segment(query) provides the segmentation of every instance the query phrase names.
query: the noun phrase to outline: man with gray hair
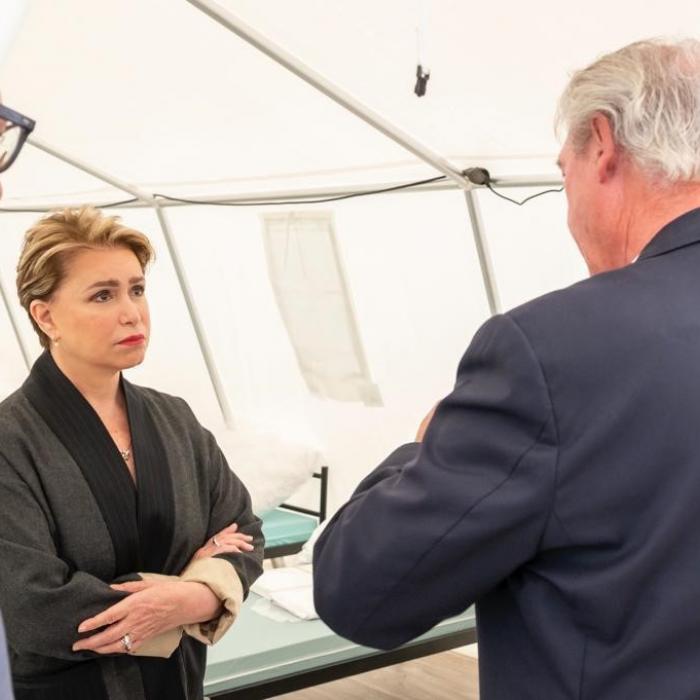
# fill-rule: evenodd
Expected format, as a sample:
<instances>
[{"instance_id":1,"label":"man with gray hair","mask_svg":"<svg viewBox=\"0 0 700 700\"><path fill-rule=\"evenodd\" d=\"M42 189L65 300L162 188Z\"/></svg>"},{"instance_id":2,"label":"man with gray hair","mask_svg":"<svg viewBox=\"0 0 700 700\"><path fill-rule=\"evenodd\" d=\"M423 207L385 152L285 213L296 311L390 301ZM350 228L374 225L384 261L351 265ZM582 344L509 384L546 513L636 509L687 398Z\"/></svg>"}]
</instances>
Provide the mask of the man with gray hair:
<instances>
[{"instance_id":1,"label":"man with gray hair","mask_svg":"<svg viewBox=\"0 0 700 700\"><path fill-rule=\"evenodd\" d=\"M359 643L386 649L403 643L477 602L481 700L549 700L591 698L598 700L689 700L700 697L700 561L697 537L700 529L700 77L700 41L642 41L605 56L573 76L561 100L558 119L567 136L558 161L565 179L569 226L592 277L488 320L475 336L459 367L455 389L422 424L416 441L401 447L362 482L349 502L334 516L315 547L315 596L318 613L337 632Z\"/></svg>"}]
</instances>

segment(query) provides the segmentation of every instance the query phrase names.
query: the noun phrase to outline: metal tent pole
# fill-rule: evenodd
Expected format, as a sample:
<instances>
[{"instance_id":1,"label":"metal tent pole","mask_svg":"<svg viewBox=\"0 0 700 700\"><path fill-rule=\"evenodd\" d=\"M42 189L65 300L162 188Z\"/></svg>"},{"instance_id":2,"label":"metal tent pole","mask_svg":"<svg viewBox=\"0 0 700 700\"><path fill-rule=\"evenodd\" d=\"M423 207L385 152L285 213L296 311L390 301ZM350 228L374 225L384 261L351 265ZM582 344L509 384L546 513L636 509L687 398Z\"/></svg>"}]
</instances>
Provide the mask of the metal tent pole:
<instances>
[{"instance_id":1,"label":"metal tent pole","mask_svg":"<svg viewBox=\"0 0 700 700\"><path fill-rule=\"evenodd\" d=\"M154 208L160 224L169 253L180 285L202 354L206 362L211 382L214 387L219 405L226 424L229 429L234 429L234 421L220 374L213 358L213 353L210 345L198 310L195 304L194 299L175 238L172 234L171 228L164 211L160 205L156 204Z\"/></svg>"},{"instance_id":2,"label":"metal tent pole","mask_svg":"<svg viewBox=\"0 0 700 700\"><path fill-rule=\"evenodd\" d=\"M395 142L454 181L463 189L467 191L472 190L473 184L461 174L460 170L440 155L386 119L343 89L262 34L243 22L240 18L211 0L187 0L194 6L306 82ZM495 280L489 267L483 264L483 257L480 253L479 258L482 276L487 295L490 300L498 297ZM487 251L487 244L482 229L472 228L477 251Z\"/></svg>"},{"instance_id":3,"label":"metal tent pole","mask_svg":"<svg viewBox=\"0 0 700 700\"><path fill-rule=\"evenodd\" d=\"M106 173L90 165L67 154L39 139L35 136L31 136L26 140L32 146L102 181L130 194L134 197L144 202L153 204L153 197L135 186Z\"/></svg>"},{"instance_id":4,"label":"metal tent pole","mask_svg":"<svg viewBox=\"0 0 700 700\"><path fill-rule=\"evenodd\" d=\"M495 279L492 262L487 246L480 244L484 240L483 231L483 224L479 204L474 189L464 192L467 205L472 230L480 233L475 238L477 253L482 270L487 270L490 278ZM493 316L501 311L500 299L496 285L486 286L487 299L490 311Z\"/></svg>"},{"instance_id":5,"label":"metal tent pole","mask_svg":"<svg viewBox=\"0 0 700 700\"><path fill-rule=\"evenodd\" d=\"M467 189L471 188L471 183L461 175L460 171L447 160L416 139L393 124L349 93L253 28L225 8L210 0L187 0L194 6L306 82L409 151Z\"/></svg>"},{"instance_id":6,"label":"metal tent pole","mask_svg":"<svg viewBox=\"0 0 700 700\"><path fill-rule=\"evenodd\" d=\"M172 236L170 228L157 201L152 195L129 183L123 181L60 151L32 136L28 141L35 147L131 195L150 206L154 209L164 236L176 274L199 345L218 403L227 427L233 428L233 418L224 387L211 351L200 316L192 296L186 274Z\"/></svg>"},{"instance_id":7,"label":"metal tent pole","mask_svg":"<svg viewBox=\"0 0 700 700\"><path fill-rule=\"evenodd\" d=\"M371 193L375 190L399 186L406 183L395 181L353 187L348 185L335 186L323 188L316 188L257 191L246 193L224 193L217 195L207 195L187 197L185 201L170 201L166 199L157 199L159 206L164 209L174 207L198 205L214 205L226 203L251 205L262 205L271 200L283 200L293 204L295 200L320 199L357 193ZM531 187L554 187L561 186L562 182L560 178L544 175L496 178L492 180L493 186L499 189ZM52 209L65 207L72 208L82 205L84 201L79 202L53 203L47 206L43 201L34 202L30 201L22 205L0 205L0 212L33 212L40 213ZM453 181L444 180L405 189L397 189L388 194L407 194L421 192L463 189ZM138 201L134 203L113 208L136 208L153 207L152 202ZM482 186L474 186L474 190L482 189Z\"/></svg>"},{"instance_id":8,"label":"metal tent pole","mask_svg":"<svg viewBox=\"0 0 700 700\"><path fill-rule=\"evenodd\" d=\"M18 323L9 302L9 297L3 283L0 277L0 294L16 339L18 344L25 364L28 370L31 370L32 362L31 355L27 346L20 332Z\"/></svg>"}]
</instances>

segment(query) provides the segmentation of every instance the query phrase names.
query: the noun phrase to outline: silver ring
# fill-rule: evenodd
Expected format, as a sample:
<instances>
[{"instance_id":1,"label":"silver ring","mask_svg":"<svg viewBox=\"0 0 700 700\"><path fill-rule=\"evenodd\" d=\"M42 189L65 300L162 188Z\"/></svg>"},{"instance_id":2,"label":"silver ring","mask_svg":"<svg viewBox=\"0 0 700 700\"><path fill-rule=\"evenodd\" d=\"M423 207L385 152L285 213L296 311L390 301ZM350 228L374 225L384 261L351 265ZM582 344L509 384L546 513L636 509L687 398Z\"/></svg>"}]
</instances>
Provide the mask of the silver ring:
<instances>
[{"instance_id":1,"label":"silver ring","mask_svg":"<svg viewBox=\"0 0 700 700\"><path fill-rule=\"evenodd\" d=\"M216 548L221 546L216 536L213 536L212 538L212 542Z\"/></svg>"},{"instance_id":2,"label":"silver ring","mask_svg":"<svg viewBox=\"0 0 700 700\"><path fill-rule=\"evenodd\" d=\"M129 633L128 633L123 636L121 640L125 650L128 653L132 651L132 641Z\"/></svg>"}]
</instances>

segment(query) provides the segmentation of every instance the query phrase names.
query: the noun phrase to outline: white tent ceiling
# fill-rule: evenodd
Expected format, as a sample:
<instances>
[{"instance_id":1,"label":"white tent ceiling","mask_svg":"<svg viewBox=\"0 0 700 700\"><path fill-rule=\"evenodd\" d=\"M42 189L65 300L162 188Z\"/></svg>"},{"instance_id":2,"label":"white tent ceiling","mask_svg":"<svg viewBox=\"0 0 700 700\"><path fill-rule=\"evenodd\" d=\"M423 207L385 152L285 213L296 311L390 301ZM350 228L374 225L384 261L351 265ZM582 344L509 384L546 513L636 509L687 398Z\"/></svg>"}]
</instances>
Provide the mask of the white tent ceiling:
<instances>
[{"instance_id":1,"label":"white tent ceiling","mask_svg":"<svg viewBox=\"0 0 700 700\"><path fill-rule=\"evenodd\" d=\"M224 29L184 0L30 0L23 25L0 71L3 102L37 120L36 138L142 189L174 195L211 195L391 182L435 175L435 171ZM332 212L371 374L383 392L384 408L318 400L306 391L270 289L261 237L260 208L183 207L168 212L233 414L278 433L319 438L333 468L331 503L340 504L366 471L399 442L409 438L419 419L452 382L453 369L470 336L489 312L462 194L453 192L425 192L350 200L324 207ZM688 34L698 25L697 0L671 0L664 4L589 2L480 3L451 0L353 0L219 0L223 6L458 166L486 165L494 175L555 174L556 141L552 129L553 108L569 73L601 53L645 36ZM565 197L549 195L519 209L485 192L479 194L503 309L580 278L586 271L565 230ZM123 210L125 221L151 235L160 257L148 279L155 328L148 363L134 371L136 380L186 397L206 425L221 419L168 252L153 210ZM4 206L81 201L104 202L124 199L126 195L28 145L12 169L3 175ZM0 215L0 280L7 288L8 309L0 308L0 396L17 386L27 372L10 324L13 316L26 345L39 352L28 321L9 291L22 235L36 214ZM426 57L432 72L426 97L415 97L416 25L422 18Z\"/></svg>"},{"instance_id":2,"label":"white tent ceiling","mask_svg":"<svg viewBox=\"0 0 700 700\"><path fill-rule=\"evenodd\" d=\"M37 120L37 137L131 182L174 193L229 192L274 188L279 183L382 181L429 171L407 167L415 158L250 47L183 0L123 0L118 3L81 0L32 0L20 32L0 74L4 100ZM645 36L686 33L698 23L697 3L683 0L662 4L592 2L478 3L459 0L356 2L222 0L222 5L439 152L463 164L489 163L495 173L551 171L557 145L551 128L553 107L570 71L587 63L598 53ZM7 201L103 190L97 182L35 153L24 156L6 179ZM416 26L420 23L431 75L427 96L418 99L412 92L416 59Z\"/></svg>"}]
</instances>

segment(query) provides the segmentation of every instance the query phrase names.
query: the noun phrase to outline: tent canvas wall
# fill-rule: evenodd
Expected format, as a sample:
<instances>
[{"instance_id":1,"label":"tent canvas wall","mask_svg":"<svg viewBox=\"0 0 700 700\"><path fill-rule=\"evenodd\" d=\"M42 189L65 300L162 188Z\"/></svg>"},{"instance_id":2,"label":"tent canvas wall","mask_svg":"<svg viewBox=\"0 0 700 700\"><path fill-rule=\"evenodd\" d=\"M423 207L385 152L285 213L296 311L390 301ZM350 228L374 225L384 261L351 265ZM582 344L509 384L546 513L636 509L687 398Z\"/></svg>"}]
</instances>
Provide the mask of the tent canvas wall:
<instances>
[{"instance_id":1,"label":"tent canvas wall","mask_svg":"<svg viewBox=\"0 0 700 700\"><path fill-rule=\"evenodd\" d=\"M435 171L226 31L183 0L128 0L121 3L33 0L0 74L4 101L37 119L37 137L146 191L185 197L370 186L430 177ZM379 195L320 205L277 206L274 211L326 211L332 215L339 253L369 371L381 394L382 406L322 399L309 394L270 282L263 236L265 207L172 207L168 216L235 419L279 434L320 444L332 469L330 507L340 505L360 478L396 445L411 439L422 416L450 388L458 360L474 331L489 313L463 194L455 188ZM696 3L675 1L661 8L596 1L577 7L555 3L483 5L460 2L266 2L227 0L221 3L460 167L485 165L496 175L554 175L557 144L551 128L554 105L570 71L601 53L643 36L686 33L697 21ZM586 271L566 231L564 195L548 195L519 208L478 191L503 309L583 277ZM120 209L124 220L152 236L159 255L148 282L155 326L147 363L129 374L135 381L186 397L205 424L222 426L222 419L156 217L148 208ZM4 180L6 209L82 201L109 202L123 199L125 194L29 146ZM11 292L21 235L38 214L13 212L0 215L0 276L26 344L40 350ZM7 395L27 372L5 309L0 307L0 394ZM417 23L426 41L432 73L425 98L413 95Z\"/></svg>"}]
</instances>

